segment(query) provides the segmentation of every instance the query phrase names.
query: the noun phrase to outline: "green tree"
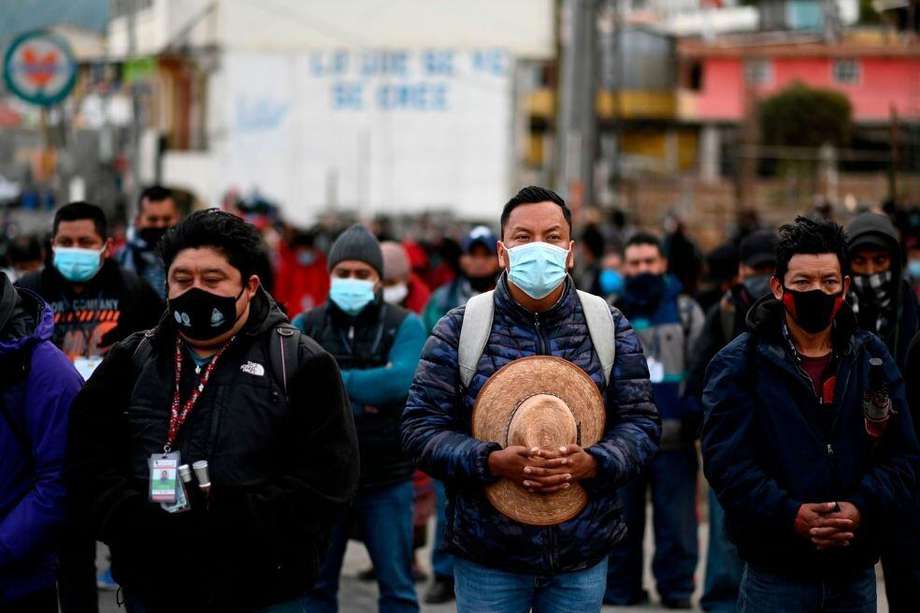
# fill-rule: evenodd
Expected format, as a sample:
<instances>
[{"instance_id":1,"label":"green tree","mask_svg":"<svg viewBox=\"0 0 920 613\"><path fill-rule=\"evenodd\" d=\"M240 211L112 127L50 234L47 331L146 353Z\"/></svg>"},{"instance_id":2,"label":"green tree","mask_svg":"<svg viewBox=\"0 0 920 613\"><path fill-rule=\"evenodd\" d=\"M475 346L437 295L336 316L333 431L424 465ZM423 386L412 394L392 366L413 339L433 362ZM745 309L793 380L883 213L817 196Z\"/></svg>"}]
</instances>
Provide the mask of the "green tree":
<instances>
[{"instance_id":1,"label":"green tree","mask_svg":"<svg viewBox=\"0 0 920 613\"><path fill-rule=\"evenodd\" d=\"M762 101L759 108L762 139L765 144L781 146L818 148L825 144L844 146L849 142L852 126L852 107L847 97L843 94L829 89L813 88L802 83L796 82L772 96Z\"/></svg>"}]
</instances>

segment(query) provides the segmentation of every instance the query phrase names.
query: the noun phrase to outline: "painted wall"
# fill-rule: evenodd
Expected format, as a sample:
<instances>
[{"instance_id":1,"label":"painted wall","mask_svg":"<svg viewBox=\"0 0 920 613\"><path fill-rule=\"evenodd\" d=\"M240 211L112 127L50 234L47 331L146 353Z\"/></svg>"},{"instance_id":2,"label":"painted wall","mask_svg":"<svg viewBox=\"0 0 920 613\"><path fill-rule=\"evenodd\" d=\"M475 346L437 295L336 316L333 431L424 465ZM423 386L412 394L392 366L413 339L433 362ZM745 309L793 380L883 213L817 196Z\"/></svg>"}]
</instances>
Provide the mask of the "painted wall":
<instances>
[{"instance_id":1,"label":"painted wall","mask_svg":"<svg viewBox=\"0 0 920 613\"><path fill-rule=\"evenodd\" d=\"M281 205L289 221L305 225L330 208L370 215L376 212L450 211L464 218L494 219L509 194L512 135L511 55L500 49L442 49L434 50L329 50L304 53L226 52L210 89L211 169L198 180L194 175L208 165L200 159L186 169L179 160L165 164L164 182L196 186L207 201L214 204L231 187L245 194L254 189Z\"/></svg>"},{"instance_id":2,"label":"painted wall","mask_svg":"<svg viewBox=\"0 0 920 613\"><path fill-rule=\"evenodd\" d=\"M553 0L412 0L154 0L150 8L140 11L136 20L138 53L144 55L158 53L165 45L187 42L193 46L215 45L225 49L269 51L339 48L360 48L453 47L476 48L500 46L518 56L540 59L550 59L555 53ZM119 17L110 22L108 30L109 52L114 57L125 55L128 45L127 18Z\"/></svg>"},{"instance_id":3,"label":"painted wall","mask_svg":"<svg viewBox=\"0 0 920 613\"><path fill-rule=\"evenodd\" d=\"M772 82L757 88L759 96L766 96L799 80L811 86L834 89L847 95L853 106L855 120L866 122L888 121L891 103L896 106L902 118L920 120L920 58L870 57L860 59L860 80L854 84L840 84L833 80L833 58L772 58ZM703 60L703 82L700 92L682 92L681 111L682 119L695 120L738 121L743 115L743 78L742 61L738 58L709 58Z\"/></svg>"}]
</instances>

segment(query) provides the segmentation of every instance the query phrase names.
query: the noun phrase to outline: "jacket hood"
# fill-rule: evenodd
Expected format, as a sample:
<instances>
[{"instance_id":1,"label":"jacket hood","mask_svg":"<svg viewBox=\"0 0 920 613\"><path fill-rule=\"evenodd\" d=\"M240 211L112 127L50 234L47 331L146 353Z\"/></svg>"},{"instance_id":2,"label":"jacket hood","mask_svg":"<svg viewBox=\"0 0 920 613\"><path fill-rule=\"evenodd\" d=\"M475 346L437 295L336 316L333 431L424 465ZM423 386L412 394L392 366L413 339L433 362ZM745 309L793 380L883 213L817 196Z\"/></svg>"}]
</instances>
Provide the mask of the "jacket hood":
<instances>
[{"instance_id":1,"label":"jacket hood","mask_svg":"<svg viewBox=\"0 0 920 613\"><path fill-rule=\"evenodd\" d=\"M848 251L851 255L857 247L872 245L885 248L892 253L894 261L900 263L901 257L901 249L897 231L890 219L885 215L870 212L866 212L855 217L847 227L847 234L848 240L847 245Z\"/></svg>"},{"instance_id":2,"label":"jacket hood","mask_svg":"<svg viewBox=\"0 0 920 613\"><path fill-rule=\"evenodd\" d=\"M753 304L746 315L746 324L753 334L772 342L782 342L782 326L785 316L785 309L782 303L771 294L767 294ZM845 348L849 345L857 326L855 315L848 303L845 300L834 321L834 327L833 331L835 347Z\"/></svg>"},{"instance_id":3,"label":"jacket hood","mask_svg":"<svg viewBox=\"0 0 920 613\"><path fill-rule=\"evenodd\" d=\"M53 331L53 314L51 308L35 294L28 290L12 286L4 274L0 283L0 357L22 350L29 345L50 339Z\"/></svg>"}]
</instances>

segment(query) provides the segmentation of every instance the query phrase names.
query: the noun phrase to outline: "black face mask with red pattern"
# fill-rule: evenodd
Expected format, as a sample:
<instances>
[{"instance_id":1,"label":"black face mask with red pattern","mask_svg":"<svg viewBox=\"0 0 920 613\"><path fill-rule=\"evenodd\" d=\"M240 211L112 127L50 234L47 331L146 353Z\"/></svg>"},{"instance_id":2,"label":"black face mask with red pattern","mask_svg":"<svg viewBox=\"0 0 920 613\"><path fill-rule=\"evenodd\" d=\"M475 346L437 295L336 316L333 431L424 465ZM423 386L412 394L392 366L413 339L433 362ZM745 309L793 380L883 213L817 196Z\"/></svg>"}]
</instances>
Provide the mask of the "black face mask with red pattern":
<instances>
[{"instance_id":1,"label":"black face mask with red pattern","mask_svg":"<svg viewBox=\"0 0 920 613\"><path fill-rule=\"evenodd\" d=\"M829 328L843 304L843 291L829 294L819 289L807 291L798 291L783 287L783 294L782 301L786 311L803 330L811 334L815 334Z\"/></svg>"}]
</instances>

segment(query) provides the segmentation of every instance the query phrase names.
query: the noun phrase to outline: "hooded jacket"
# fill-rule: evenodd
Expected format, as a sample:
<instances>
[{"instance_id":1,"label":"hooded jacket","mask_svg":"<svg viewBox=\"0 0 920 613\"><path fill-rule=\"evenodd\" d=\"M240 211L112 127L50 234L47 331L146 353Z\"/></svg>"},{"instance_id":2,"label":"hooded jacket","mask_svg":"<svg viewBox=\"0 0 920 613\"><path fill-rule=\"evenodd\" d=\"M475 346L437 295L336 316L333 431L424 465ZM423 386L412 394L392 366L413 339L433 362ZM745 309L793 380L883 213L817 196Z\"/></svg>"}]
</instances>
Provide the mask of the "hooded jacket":
<instances>
[{"instance_id":1,"label":"hooded jacket","mask_svg":"<svg viewBox=\"0 0 920 613\"><path fill-rule=\"evenodd\" d=\"M887 216L870 212L861 214L854 218L847 228L848 244L851 257L854 249L871 241L885 247L891 255L891 266L892 280L891 284L893 311L885 328L877 332L895 358L899 367L903 367L906 361L909 345L918 328L918 310L916 297L909 283L903 276L903 256L897 231ZM868 322L861 312L857 317L860 325L871 332L876 333L874 322ZM850 298L856 298L856 287L851 287Z\"/></svg>"},{"instance_id":2,"label":"hooded jacket","mask_svg":"<svg viewBox=\"0 0 920 613\"><path fill-rule=\"evenodd\" d=\"M14 289L5 276L0 275L0 459L0 605L54 585L56 560L55 538L66 517L63 471L68 415L72 401L82 385L82 380L63 354L50 341L52 330L52 310L31 292Z\"/></svg>"},{"instance_id":3,"label":"hooded jacket","mask_svg":"<svg viewBox=\"0 0 920 613\"><path fill-rule=\"evenodd\" d=\"M638 337L624 316L614 308L616 354L609 385L591 341L583 311L571 280L567 278L565 292L553 309L535 315L512 300L505 276L501 277L494 295L495 305L491 332L468 390L462 386L458 366L458 345L465 307L454 309L441 319L425 346L402 419L402 445L423 471L446 483L448 498L445 539L453 553L477 563L511 572L545 576L588 568L600 562L624 537L626 530L617 489L639 474L657 450L661 426L653 400L647 366ZM472 411L480 390L491 375L514 359L535 355L555 355L576 364L591 377L606 401L606 428L601 441L585 450L597 461L597 477L582 482L590 499L585 509L575 518L556 526L538 527L519 524L495 510L485 497L484 486L497 480L488 469L488 454L501 448L497 443L474 439L471 430Z\"/></svg>"},{"instance_id":4,"label":"hooded jacket","mask_svg":"<svg viewBox=\"0 0 920 613\"><path fill-rule=\"evenodd\" d=\"M739 336L717 354L708 367L703 398L705 413L701 444L705 474L725 510L727 532L746 562L792 577L828 576L871 567L878 558L882 532L895 512L911 499L920 451L906 405L904 380L883 343L874 335L856 327L851 310L845 305L835 318L834 345L837 381L831 406L820 405L811 381L798 364L783 333L784 307L770 295L756 302L747 315L750 331ZM794 532L794 522L800 504L849 500L861 511L862 523L851 546L820 551ZM869 360L875 356L884 360L884 381L895 410L882 437L874 444L866 432L863 399L869 385ZM818 410L833 410L829 429L821 427Z\"/></svg>"},{"instance_id":5,"label":"hooded jacket","mask_svg":"<svg viewBox=\"0 0 920 613\"><path fill-rule=\"evenodd\" d=\"M161 452L166 441L175 374L176 331L167 316L149 337L150 351L142 361L135 353L146 334L138 333L115 345L74 402L69 439L68 474L74 496L74 508L85 513L84 520L111 549L113 576L127 590L140 595L152 610L236 611L257 609L304 594L317 575L335 521L356 490L358 475L357 443L353 421L334 359L306 336L300 338L295 371L287 376L287 396L271 362L271 343L280 342L275 329L288 321L265 291L260 291L251 303L248 322L222 356L174 445L185 464L207 459L212 487L207 501L194 482L189 486L193 510L170 515L148 499L148 457ZM193 368L185 367L181 384L183 402L199 381Z\"/></svg>"}]
</instances>

